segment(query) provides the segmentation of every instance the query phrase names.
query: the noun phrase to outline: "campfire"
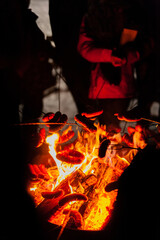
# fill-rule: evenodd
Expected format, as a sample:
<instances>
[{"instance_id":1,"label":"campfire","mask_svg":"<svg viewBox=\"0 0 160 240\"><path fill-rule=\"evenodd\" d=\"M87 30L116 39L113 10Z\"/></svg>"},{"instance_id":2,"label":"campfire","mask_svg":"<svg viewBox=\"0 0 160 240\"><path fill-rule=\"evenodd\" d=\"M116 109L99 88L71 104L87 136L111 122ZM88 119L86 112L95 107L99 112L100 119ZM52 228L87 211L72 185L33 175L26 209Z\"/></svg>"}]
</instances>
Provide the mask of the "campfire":
<instances>
[{"instance_id":1,"label":"campfire","mask_svg":"<svg viewBox=\"0 0 160 240\"><path fill-rule=\"evenodd\" d=\"M105 126L100 126L95 118L103 112L91 114L84 113L75 115L75 123L68 123L66 115L59 112L45 114L42 118L42 122L41 126L45 125L45 128L40 128L38 141L35 147L39 147L43 144L47 146L50 156L44 163L29 164L29 170L28 193L32 196L37 210L46 221L64 227L73 229L97 231L104 229L111 216L114 205L117 195L117 182L122 173L129 165L139 150L145 148L146 144L146 134L140 125L133 127L128 127L128 133L123 133L113 130L107 131Z\"/></svg>"}]
</instances>

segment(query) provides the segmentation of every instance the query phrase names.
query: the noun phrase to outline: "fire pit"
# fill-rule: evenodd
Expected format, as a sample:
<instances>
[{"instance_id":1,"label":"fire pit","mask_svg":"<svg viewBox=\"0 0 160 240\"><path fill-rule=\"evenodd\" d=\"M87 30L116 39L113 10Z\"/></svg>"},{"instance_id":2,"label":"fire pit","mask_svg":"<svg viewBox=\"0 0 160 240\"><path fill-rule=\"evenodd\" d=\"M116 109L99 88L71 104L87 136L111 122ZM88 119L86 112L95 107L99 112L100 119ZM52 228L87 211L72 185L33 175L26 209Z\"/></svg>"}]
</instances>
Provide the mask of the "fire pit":
<instances>
[{"instance_id":1,"label":"fire pit","mask_svg":"<svg viewBox=\"0 0 160 240\"><path fill-rule=\"evenodd\" d=\"M91 231L100 231L104 229L110 219L117 195L117 181L123 172L130 164L133 158L139 150L146 146L144 130L139 126L128 128L128 133L123 133L112 131L108 132L105 127L95 123L95 119L101 112L90 114L84 113L75 115L75 123L68 123L66 115L59 112L46 114L42 119L42 124L48 127L40 129L39 138L36 146L39 147L43 144L47 145L50 156L44 163L29 164L29 171L28 192L32 197L38 212L45 221L61 227L61 231L68 229Z\"/></svg>"}]
</instances>

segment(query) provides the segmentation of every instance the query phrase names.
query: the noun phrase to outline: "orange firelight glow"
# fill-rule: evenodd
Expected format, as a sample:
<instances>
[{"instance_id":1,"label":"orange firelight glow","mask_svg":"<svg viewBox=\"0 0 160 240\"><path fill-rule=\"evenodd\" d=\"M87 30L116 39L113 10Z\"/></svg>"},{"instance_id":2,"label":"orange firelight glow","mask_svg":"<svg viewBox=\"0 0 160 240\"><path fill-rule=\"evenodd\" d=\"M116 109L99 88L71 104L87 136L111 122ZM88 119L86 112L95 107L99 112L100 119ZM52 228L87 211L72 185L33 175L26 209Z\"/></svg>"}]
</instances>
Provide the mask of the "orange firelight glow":
<instances>
[{"instance_id":1,"label":"orange firelight glow","mask_svg":"<svg viewBox=\"0 0 160 240\"><path fill-rule=\"evenodd\" d=\"M57 159L57 152L60 152L63 147L58 145L59 134L57 133L50 135L46 138L46 144L48 144L49 152L52 157L52 162L51 166L46 168L48 178L44 177L37 180L37 182L33 181L29 181L29 192L33 198L36 205L42 208L45 201L43 192L53 192L62 188L64 194L72 194L76 193L85 195L87 197L87 201L77 201L77 200L69 202L59 209L58 210L58 214L55 213L49 217L48 221L54 224L63 226L66 221L67 216L63 213L64 209L70 209L78 212L81 217L81 223L77 228L81 230L90 230L94 231L103 229L110 216L115 201L117 196L117 189L113 190L110 192L105 192L106 185L117 180L123 172L129 165L137 151L136 149L129 149L123 152L119 146L122 140L120 133L116 134L110 138L110 143L103 158L98 157L101 136L108 137L107 133L104 128L97 126L97 132L95 133L84 131L79 132L76 141L69 145L69 149L75 150L81 153L85 156L83 161L79 164L68 163ZM145 142L140 137L139 133L135 133L133 140L133 146L139 148L137 147L145 148ZM70 227L75 226L77 221L73 218L68 223ZM46 200L50 202L54 200ZM74 219L75 224L72 223Z\"/></svg>"}]
</instances>

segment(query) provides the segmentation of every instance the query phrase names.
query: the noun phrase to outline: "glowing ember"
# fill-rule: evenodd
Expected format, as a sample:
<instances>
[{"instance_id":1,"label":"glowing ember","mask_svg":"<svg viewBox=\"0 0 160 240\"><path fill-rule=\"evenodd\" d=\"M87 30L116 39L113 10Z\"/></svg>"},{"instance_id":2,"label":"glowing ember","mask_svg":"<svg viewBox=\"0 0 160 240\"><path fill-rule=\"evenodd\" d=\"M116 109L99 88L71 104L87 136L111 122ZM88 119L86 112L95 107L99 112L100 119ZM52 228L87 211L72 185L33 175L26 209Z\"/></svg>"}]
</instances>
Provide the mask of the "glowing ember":
<instances>
[{"instance_id":1,"label":"glowing ember","mask_svg":"<svg viewBox=\"0 0 160 240\"><path fill-rule=\"evenodd\" d=\"M105 190L107 185L113 182L116 182L125 169L127 168L137 152L137 148L144 148L146 145L140 131L134 131L132 139L133 148L129 148L126 144L120 133L114 134L109 134L105 129L95 125L94 132L84 130L78 133L77 140L69 139L70 143L61 144L60 135L59 133L53 133L46 138L46 144L48 144L49 152L53 159L48 163L46 168L43 164L36 165L34 164L29 166L31 174L28 190L34 200L38 211L51 223L77 229L86 230L101 230L106 224L110 216L115 201L117 196L117 188L107 192ZM107 149L104 149L105 153L103 158L99 158L99 149L101 145L100 139L103 138L108 139L107 145ZM70 126L65 132L66 135L61 139L66 139L66 136L74 136L73 130ZM59 160L59 156L63 156L63 158Z\"/></svg>"}]
</instances>

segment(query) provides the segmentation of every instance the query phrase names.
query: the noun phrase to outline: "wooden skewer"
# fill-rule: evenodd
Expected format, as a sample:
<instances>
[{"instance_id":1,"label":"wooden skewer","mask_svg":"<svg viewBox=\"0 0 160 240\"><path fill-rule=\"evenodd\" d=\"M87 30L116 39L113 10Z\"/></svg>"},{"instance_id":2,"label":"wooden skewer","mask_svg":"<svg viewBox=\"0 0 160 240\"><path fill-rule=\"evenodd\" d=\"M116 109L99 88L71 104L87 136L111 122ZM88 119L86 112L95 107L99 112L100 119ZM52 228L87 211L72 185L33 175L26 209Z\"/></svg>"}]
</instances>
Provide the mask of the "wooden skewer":
<instances>
[{"instance_id":1,"label":"wooden skewer","mask_svg":"<svg viewBox=\"0 0 160 240\"><path fill-rule=\"evenodd\" d=\"M160 122L154 120L143 118L140 119L143 120L148 121L153 123L160 124Z\"/></svg>"},{"instance_id":2,"label":"wooden skewer","mask_svg":"<svg viewBox=\"0 0 160 240\"><path fill-rule=\"evenodd\" d=\"M64 123L55 123L41 122L35 122L33 123L23 123L13 124L13 126L23 126L38 125L47 125L45 124L50 125L55 125L59 124L57 125L64 124ZM145 118L141 118L138 120L143 120L154 123L160 125L160 122L153 120ZM80 126L76 123L65 123L66 126L67 125L77 125ZM126 122L131 122L129 120ZM131 120L132 123L134 120ZM136 123L136 118L135 121Z\"/></svg>"},{"instance_id":3,"label":"wooden skewer","mask_svg":"<svg viewBox=\"0 0 160 240\"><path fill-rule=\"evenodd\" d=\"M63 126L63 124L68 125L77 125L77 123L57 123L59 122L55 123L41 122L35 122L33 123L25 123L13 124L13 126L23 126L38 125L58 125L62 124Z\"/></svg>"}]
</instances>

